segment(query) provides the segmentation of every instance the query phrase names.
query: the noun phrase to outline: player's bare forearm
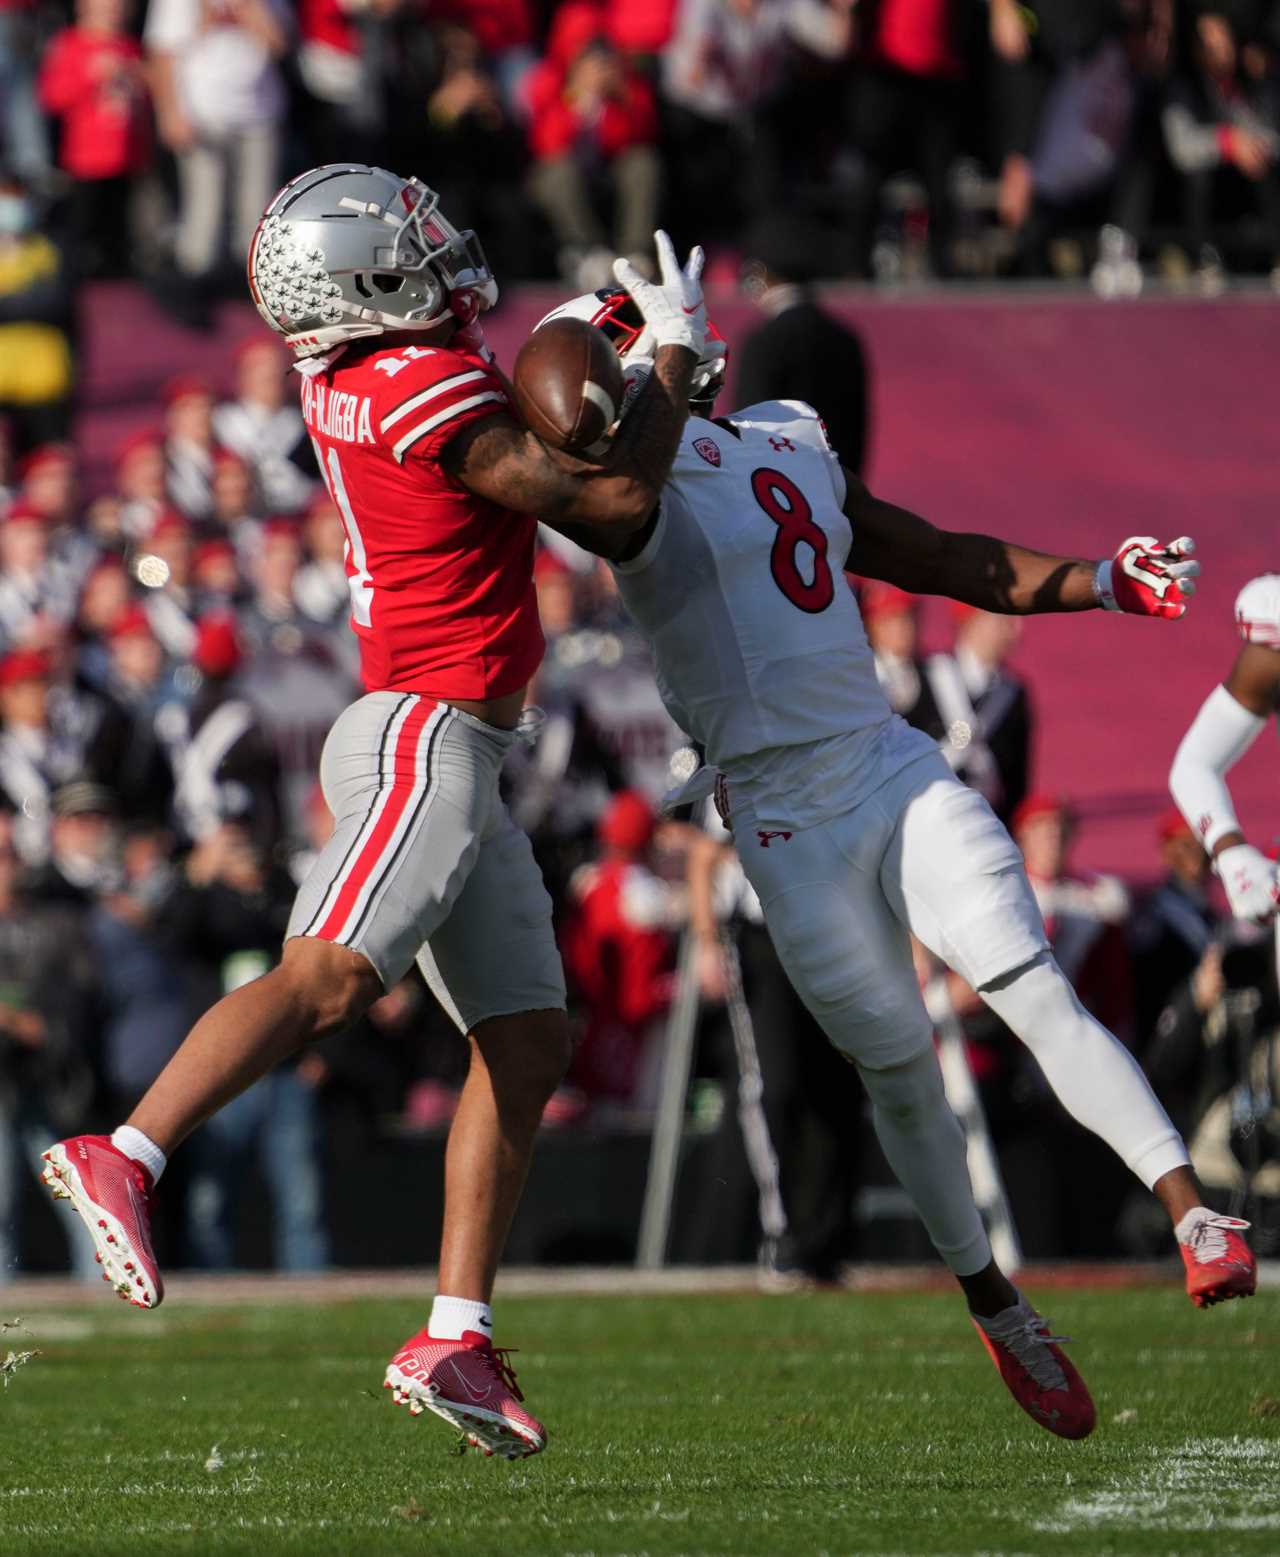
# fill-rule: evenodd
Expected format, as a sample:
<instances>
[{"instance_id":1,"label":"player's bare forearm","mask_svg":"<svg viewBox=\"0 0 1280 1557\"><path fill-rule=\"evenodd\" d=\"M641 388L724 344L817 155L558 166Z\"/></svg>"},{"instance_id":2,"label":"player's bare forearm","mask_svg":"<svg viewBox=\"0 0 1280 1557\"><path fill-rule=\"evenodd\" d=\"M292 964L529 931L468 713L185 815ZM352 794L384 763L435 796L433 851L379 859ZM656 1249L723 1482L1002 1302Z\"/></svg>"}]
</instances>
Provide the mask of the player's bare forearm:
<instances>
[{"instance_id":1,"label":"player's bare forearm","mask_svg":"<svg viewBox=\"0 0 1280 1557\"><path fill-rule=\"evenodd\" d=\"M854 534L847 566L856 573L886 581L912 593L941 595L999 614L1027 614L1081 611L1100 605L1094 586L1096 563L1044 554L992 536L944 531L909 511L875 498L853 474L846 470L847 498L844 506Z\"/></svg>"},{"instance_id":2,"label":"player's bare forearm","mask_svg":"<svg viewBox=\"0 0 1280 1557\"><path fill-rule=\"evenodd\" d=\"M1267 644L1247 642L1242 648L1224 684L1231 696L1247 710L1258 717L1267 718L1280 707L1280 651Z\"/></svg>"},{"instance_id":3,"label":"player's bare forearm","mask_svg":"<svg viewBox=\"0 0 1280 1557\"><path fill-rule=\"evenodd\" d=\"M445 467L468 490L518 512L533 514L566 533L592 543L590 549L608 555L646 522L656 505L668 475L688 413L688 396L696 359L691 352L675 347L659 350L653 373L627 412L606 455L595 463L550 449L506 414L487 418L465 427L444 452Z\"/></svg>"}]
</instances>

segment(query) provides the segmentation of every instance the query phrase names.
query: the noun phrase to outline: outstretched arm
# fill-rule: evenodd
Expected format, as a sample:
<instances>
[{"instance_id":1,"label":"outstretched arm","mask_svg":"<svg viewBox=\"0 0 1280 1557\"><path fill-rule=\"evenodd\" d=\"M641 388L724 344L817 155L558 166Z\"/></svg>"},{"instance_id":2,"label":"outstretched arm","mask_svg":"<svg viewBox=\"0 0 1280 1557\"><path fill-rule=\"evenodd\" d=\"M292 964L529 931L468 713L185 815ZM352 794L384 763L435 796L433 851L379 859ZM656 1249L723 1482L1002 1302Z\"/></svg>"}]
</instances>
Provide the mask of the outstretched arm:
<instances>
[{"instance_id":1,"label":"outstretched arm","mask_svg":"<svg viewBox=\"0 0 1280 1557\"><path fill-rule=\"evenodd\" d=\"M854 474L846 469L845 511L854 535L848 565L852 571L888 582L914 593L943 595L986 610L1004 614L1032 614L1105 608L1147 615L1180 617L1193 590L1199 564L1185 561L1193 546L1185 538L1163 549L1150 537L1131 538L1123 543L1114 560L1102 562L1044 554L995 537L941 530L917 515L874 497Z\"/></svg>"}]
</instances>

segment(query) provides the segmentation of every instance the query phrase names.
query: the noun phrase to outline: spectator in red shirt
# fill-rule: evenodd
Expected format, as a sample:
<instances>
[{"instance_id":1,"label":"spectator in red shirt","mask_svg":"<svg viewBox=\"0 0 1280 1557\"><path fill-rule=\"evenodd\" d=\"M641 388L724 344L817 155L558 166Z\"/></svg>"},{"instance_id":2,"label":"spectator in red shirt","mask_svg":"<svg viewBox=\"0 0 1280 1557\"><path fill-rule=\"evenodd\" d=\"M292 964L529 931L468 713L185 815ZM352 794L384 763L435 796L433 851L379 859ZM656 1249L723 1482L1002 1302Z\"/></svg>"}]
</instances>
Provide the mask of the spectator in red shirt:
<instances>
[{"instance_id":1,"label":"spectator in red shirt","mask_svg":"<svg viewBox=\"0 0 1280 1557\"><path fill-rule=\"evenodd\" d=\"M569 1079L591 1097L631 1102L642 1077L645 1049L654 1023L665 1011L670 1001L675 952L671 887L657 876L648 860L657 825L653 807L640 792L628 789L616 795L597 826L602 858L576 872L570 890L572 901L561 941L567 974L585 1008L584 1030Z\"/></svg>"},{"instance_id":2,"label":"spectator in red shirt","mask_svg":"<svg viewBox=\"0 0 1280 1557\"><path fill-rule=\"evenodd\" d=\"M77 0L75 24L56 33L45 54L39 77L39 96L44 109L62 120L59 166L76 181L71 195L78 263L91 274L126 274L130 267L130 180L148 165L152 151L149 96L140 43L126 32L127 0Z\"/></svg>"},{"instance_id":3,"label":"spectator in red shirt","mask_svg":"<svg viewBox=\"0 0 1280 1557\"><path fill-rule=\"evenodd\" d=\"M652 89L627 63L606 35L603 11L593 4L570 3L557 13L549 39L547 56L531 75L528 96L532 115L528 140L535 162L531 179L532 194L552 225L563 279L583 291L610 284L613 254L623 253L650 270L649 243L656 221L661 166L656 152L657 118ZM605 205L612 205L612 241L599 213Z\"/></svg>"}]
</instances>

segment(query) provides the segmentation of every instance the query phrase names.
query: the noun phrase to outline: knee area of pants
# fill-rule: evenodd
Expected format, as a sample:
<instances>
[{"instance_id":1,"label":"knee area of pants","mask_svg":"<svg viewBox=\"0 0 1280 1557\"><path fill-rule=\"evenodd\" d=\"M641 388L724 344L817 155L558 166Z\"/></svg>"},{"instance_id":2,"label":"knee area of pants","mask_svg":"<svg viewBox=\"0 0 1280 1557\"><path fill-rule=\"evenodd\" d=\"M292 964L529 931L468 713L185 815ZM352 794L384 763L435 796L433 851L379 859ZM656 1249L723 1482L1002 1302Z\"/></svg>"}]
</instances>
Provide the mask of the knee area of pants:
<instances>
[{"instance_id":1,"label":"knee area of pants","mask_svg":"<svg viewBox=\"0 0 1280 1557\"><path fill-rule=\"evenodd\" d=\"M876 1109L900 1130L909 1130L929 1124L934 1118L940 1104L945 1105L945 1097L937 1064L931 1052L904 1065L882 1070L860 1069L861 1076Z\"/></svg>"},{"instance_id":2,"label":"knee area of pants","mask_svg":"<svg viewBox=\"0 0 1280 1557\"><path fill-rule=\"evenodd\" d=\"M1020 1038L1029 1043L1079 1012L1080 1008L1076 993L1054 959L1043 957L1010 972L979 991L984 1001Z\"/></svg>"}]
</instances>

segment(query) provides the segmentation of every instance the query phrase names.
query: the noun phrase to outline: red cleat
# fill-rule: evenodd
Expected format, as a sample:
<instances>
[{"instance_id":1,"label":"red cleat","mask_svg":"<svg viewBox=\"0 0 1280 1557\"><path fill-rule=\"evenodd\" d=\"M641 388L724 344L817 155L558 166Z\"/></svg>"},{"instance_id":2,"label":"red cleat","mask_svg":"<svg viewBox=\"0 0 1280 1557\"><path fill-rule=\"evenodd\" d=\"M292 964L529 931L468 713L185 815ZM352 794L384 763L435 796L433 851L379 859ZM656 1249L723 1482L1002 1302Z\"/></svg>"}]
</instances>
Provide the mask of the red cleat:
<instances>
[{"instance_id":1,"label":"red cleat","mask_svg":"<svg viewBox=\"0 0 1280 1557\"><path fill-rule=\"evenodd\" d=\"M1069 1338L1050 1336L1048 1324L1022 1296L1017 1304L988 1320L972 1316L982 1342L1014 1399L1041 1428L1067 1439L1081 1439L1091 1433L1096 1423L1096 1411L1086 1385L1058 1345Z\"/></svg>"},{"instance_id":2,"label":"red cleat","mask_svg":"<svg viewBox=\"0 0 1280 1557\"><path fill-rule=\"evenodd\" d=\"M1242 1235L1251 1225L1247 1221L1210 1212L1207 1208L1197 1208L1178 1224L1177 1237L1186 1272L1186 1292L1197 1307L1203 1308L1229 1299L1254 1295L1257 1284L1256 1258Z\"/></svg>"},{"instance_id":3,"label":"red cleat","mask_svg":"<svg viewBox=\"0 0 1280 1557\"><path fill-rule=\"evenodd\" d=\"M494 1349L486 1336L468 1330L460 1340L431 1339L425 1327L403 1345L387 1367L384 1387L391 1389L396 1404L407 1404L413 1416L429 1408L465 1435L468 1442L488 1455L496 1454L509 1459L523 1458L543 1450L547 1436L545 1428L522 1407L522 1397L505 1349Z\"/></svg>"},{"instance_id":4,"label":"red cleat","mask_svg":"<svg viewBox=\"0 0 1280 1557\"><path fill-rule=\"evenodd\" d=\"M145 1169L102 1136L83 1135L57 1143L42 1154L46 1165L41 1176L56 1199L68 1200L84 1222L94 1241L104 1277L120 1297L141 1308L155 1308L163 1299L163 1284L151 1245L151 1181Z\"/></svg>"}]
</instances>

